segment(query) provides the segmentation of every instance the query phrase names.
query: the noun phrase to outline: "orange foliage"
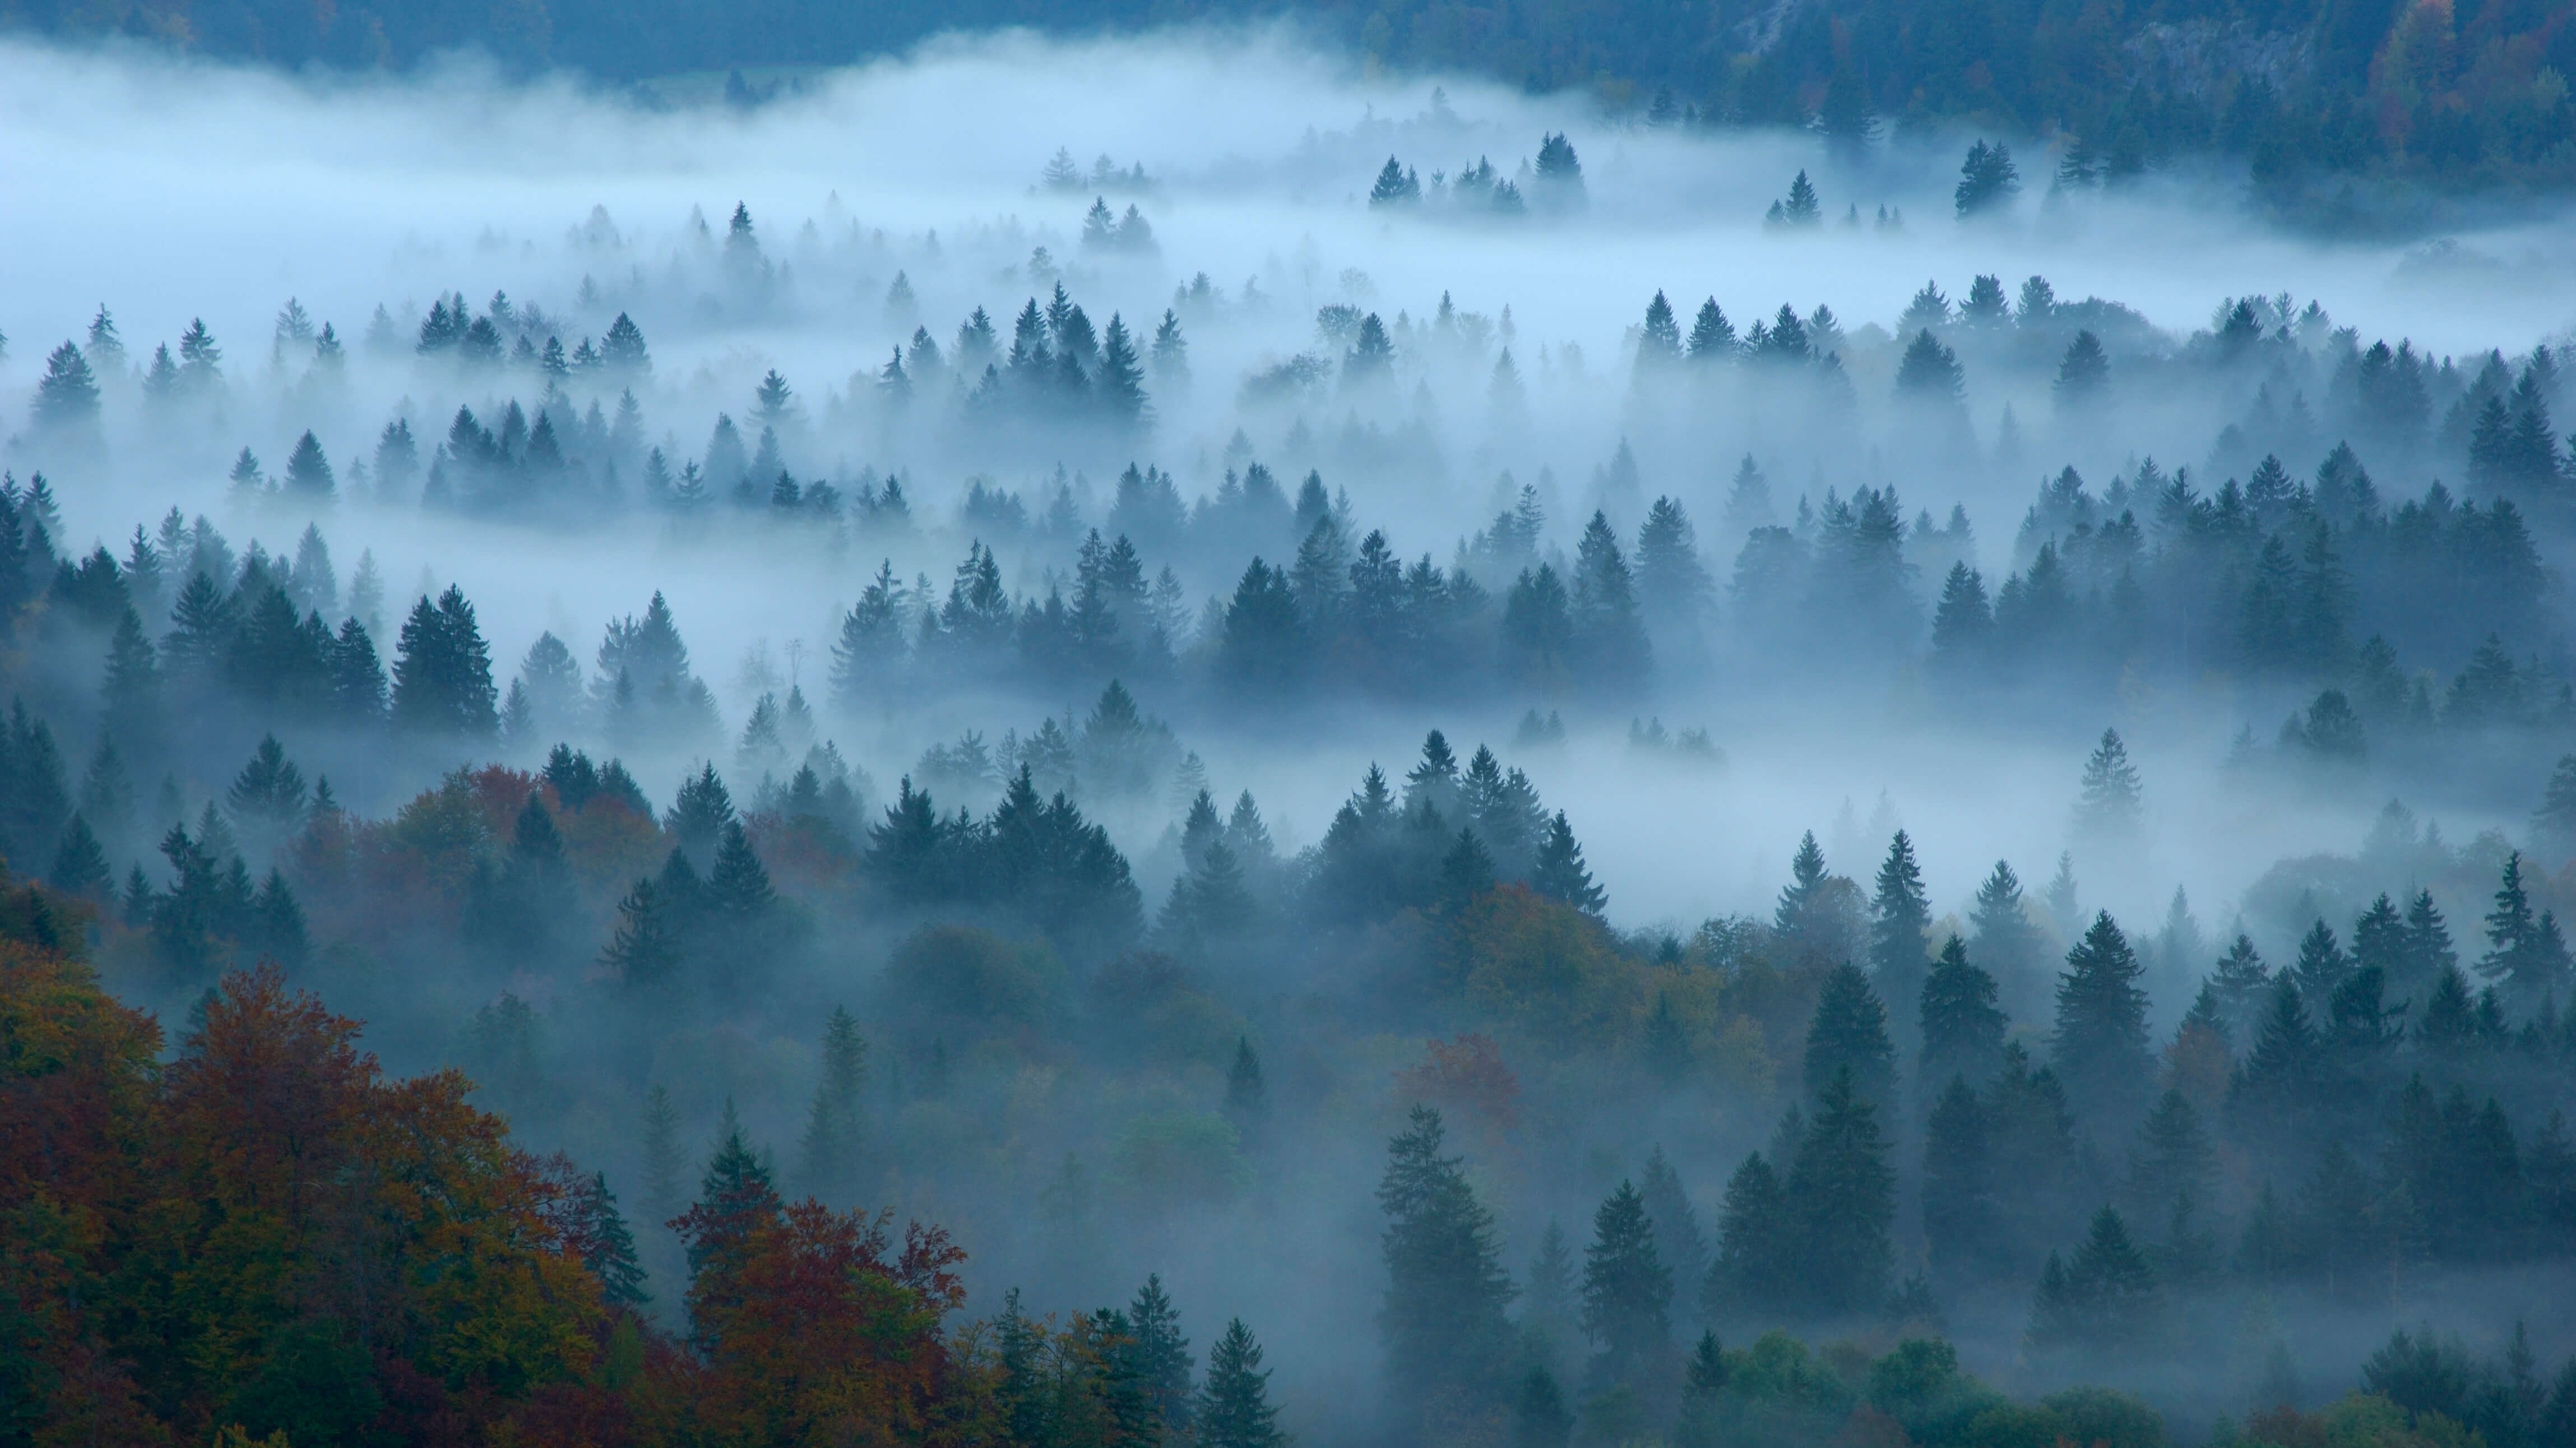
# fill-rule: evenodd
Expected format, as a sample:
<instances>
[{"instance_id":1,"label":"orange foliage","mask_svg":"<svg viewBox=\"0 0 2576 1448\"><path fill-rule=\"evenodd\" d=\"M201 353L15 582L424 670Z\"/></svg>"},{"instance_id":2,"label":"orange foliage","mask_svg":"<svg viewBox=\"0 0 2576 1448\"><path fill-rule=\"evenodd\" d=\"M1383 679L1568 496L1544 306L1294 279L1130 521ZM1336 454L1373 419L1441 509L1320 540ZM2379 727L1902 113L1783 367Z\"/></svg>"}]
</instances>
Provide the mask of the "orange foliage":
<instances>
[{"instance_id":1,"label":"orange foliage","mask_svg":"<svg viewBox=\"0 0 2576 1448\"><path fill-rule=\"evenodd\" d=\"M1519 1085L1494 1042L1482 1034L1468 1034L1448 1042L1430 1041L1425 1063L1395 1073L1396 1103L1400 1108L1422 1103L1439 1107L1451 1121L1471 1126L1489 1140L1499 1137L1517 1127Z\"/></svg>"},{"instance_id":2,"label":"orange foliage","mask_svg":"<svg viewBox=\"0 0 2576 1448\"><path fill-rule=\"evenodd\" d=\"M809 1199L756 1226L741 1249L710 1265L732 1279L705 1297L697 1328L709 1347L704 1368L692 1384L696 1427L722 1441L865 1443L914 1437L935 1418L950 1366L940 1321L964 1296L953 1270L964 1256L937 1230L909 1228L902 1251L889 1260L885 1218L835 1212Z\"/></svg>"},{"instance_id":3,"label":"orange foliage","mask_svg":"<svg viewBox=\"0 0 2576 1448\"><path fill-rule=\"evenodd\" d=\"M1454 966L1477 1013L1520 1039L1561 1049L1597 1047L1620 1039L1642 1018L1649 1002L1642 966L1619 955L1599 920L1515 883L1489 891L1462 909L1456 922Z\"/></svg>"}]
</instances>

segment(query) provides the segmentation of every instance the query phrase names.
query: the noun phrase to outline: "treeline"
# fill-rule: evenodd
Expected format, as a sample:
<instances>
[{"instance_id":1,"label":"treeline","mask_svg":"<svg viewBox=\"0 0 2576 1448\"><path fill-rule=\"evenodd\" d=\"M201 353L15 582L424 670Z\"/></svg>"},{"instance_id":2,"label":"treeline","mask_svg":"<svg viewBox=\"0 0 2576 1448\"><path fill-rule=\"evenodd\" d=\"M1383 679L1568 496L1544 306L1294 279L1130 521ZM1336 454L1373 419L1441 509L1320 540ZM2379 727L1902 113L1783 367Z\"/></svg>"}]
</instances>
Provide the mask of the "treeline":
<instances>
[{"instance_id":1,"label":"treeline","mask_svg":"<svg viewBox=\"0 0 2576 1448\"><path fill-rule=\"evenodd\" d=\"M2280 5L2247 14L2199 6L2128 19L2032 0L1992 0L1963 8L1904 0L1850 0L1778 21L1737 0L1612 19L1520 12L1486 19L1435 1L1321 9L1327 29L1381 62L1469 70L1535 89L1587 89L1625 123L1813 126L1841 147L1864 148L1888 129L1963 120L2064 137L2059 175L2070 186L2109 184L2175 159L2209 151L2244 158L2260 183L2285 191L2354 171L2394 174L2450 188L2510 182L2563 182L2576 44L2550 14L2497 0L2456 11L2422 12L2388 2L2357 8ZM780 5L720 17L657 11L642 25L579 0L524 4L500 13L373 6L314 15L254 0L156 1L109 14L42 3L19 12L16 24L57 36L130 35L215 55L355 67L408 67L441 50L473 45L520 71L565 65L624 80L725 66L828 65L902 51L936 29L1032 23L1068 34L1144 28L1172 17L1128 2L1056 6L1043 16L985 6L957 13L899 6L850 16ZM736 74L727 101L753 104L762 92ZM1208 18L1244 18L1260 7L1221 6Z\"/></svg>"}]
</instances>

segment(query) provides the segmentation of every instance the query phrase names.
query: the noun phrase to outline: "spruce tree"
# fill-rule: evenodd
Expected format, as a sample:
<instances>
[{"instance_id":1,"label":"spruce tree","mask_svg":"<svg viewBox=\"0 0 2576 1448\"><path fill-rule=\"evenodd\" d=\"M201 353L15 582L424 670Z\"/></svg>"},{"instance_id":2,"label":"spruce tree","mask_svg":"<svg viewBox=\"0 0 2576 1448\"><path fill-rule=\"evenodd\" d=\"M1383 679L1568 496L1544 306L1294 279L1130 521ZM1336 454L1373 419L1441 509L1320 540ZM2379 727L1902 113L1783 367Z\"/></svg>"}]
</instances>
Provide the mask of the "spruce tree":
<instances>
[{"instance_id":1,"label":"spruce tree","mask_svg":"<svg viewBox=\"0 0 2576 1448\"><path fill-rule=\"evenodd\" d=\"M1277 1448L1288 1440L1276 1427L1276 1410L1268 1403L1266 1390L1269 1373L1261 1369L1262 1351L1240 1318L1234 1318L1210 1350L1207 1373L1195 1411L1197 1442L1203 1448Z\"/></svg>"},{"instance_id":2,"label":"spruce tree","mask_svg":"<svg viewBox=\"0 0 2576 1448\"><path fill-rule=\"evenodd\" d=\"M1266 1088L1259 1058L1249 1043L1248 1036L1239 1036L1237 1052L1229 1069L1224 1107L1227 1118L1236 1124L1238 1130L1248 1130L1266 1117L1267 1107Z\"/></svg>"},{"instance_id":3,"label":"spruce tree","mask_svg":"<svg viewBox=\"0 0 2576 1448\"><path fill-rule=\"evenodd\" d=\"M807 1194L828 1204L848 1202L857 1188L863 1127L861 1093L866 1077L866 1042L859 1032L857 1020L843 1007L836 1005L823 1030L820 1073L800 1148L800 1175Z\"/></svg>"},{"instance_id":4,"label":"spruce tree","mask_svg":"<svg viewBox=\"0 0 2576 1448\"><path fill-rule=\"evenodd\" d=\"M1913 847L1907 833L1900 829L1893 836L1887 857L1878 873L1872 909L1870 964L1872 979L1881 1000L1901 1005L1919 999L1925 984L1931 914Z\"/></svg>"},{"instance_id":5,"label":"spruce tree","mask_svg":"<svg viewBox=\"0 0 2576 1448\"><path fill-rule=\"evenodd\" d=\"M656 882L649 877L639 877L618 904L618 922L600 958L601 969L611 978L631 989L649 988L671 979L680 962L678 937L664 909Z\"/></svg>"},{"instance_id":6,"label":"spruce tree","mask_svg":"<svg viewBox=\"0 0 2576 1448\"><path fill-rule=\"evenodd\" d=\"M1792 881L1783 891L1775 908L1774 929L1779 935L1802 940L1812 929L1819 893L1828 877L1825 859L1812 831L1804 833L1792 861Z\"/></svg>"},{"instance_id":7,"label":"spruce tree","mask_svg":"<svg viewBox=\"0 0 2576 1448\"><path fill-rule=\"evenodd\" d=\"M645 1207L657 1220L668 1216L678 1208L683 1163L680 1150L678 1117L665 1087L656 1082L647 1093L642 1117L641 1168Z\"/></svg>"},{"instance_id":8,"label":"spruce tree","mask_svg":"<svg viewBox=\"0 0 2576 1448\"><path fill-rule=\"evenodd\" d=\"M427 734L488 738L498 734L498 692L493 682L488 651L477 626L474 611L460 590L452 584L434 603L424 595L401 630L393 674L392 713L397 726Z\"/></svg>"},{"instance_id":9,"label":"spruce tree","mask_svg":"<svg viewBox=\"0 0 2576 1448\"><path fill-rule=\"evenodd\" d=\"M1195 1406L1192 1385L1194 1366L1187 1337L1181 1332L1178 1315L1157 1274L1150 1274L1125 1312L1132 1341L1131 1354L1147 1405L1159 1419L1166 1435L1183 1442L1192 1428Z\"/></svg>"},{"instance_id":10,"label":"spruce tree","mask_svg":"<svg viewBox=\"0 0 2576 1448\"><path fill-rule=\"evenodd\" d=\"M1659 1145L1651 1151L1640 1177L1640 1194L1654 1229L1657 1257L1669 1269L1676 1291L1695 1295L1708 1267L1708 1250L1686 1188Z\"/></svg>"},{"instance_id":11,"label":"spruce tree","mask_svg":"<svg viewBox=\"0 0 2576 1448\"><path fill-rule=\"evenodd\" d=\"M40 432L63 433L95 427L100 412L100 391L90 364L78 346L67 340L49 354L45 376L40 380L31 411L31 420Z\"/></svg>"},{"instance_id":12,"label":"spruce tree","mask_svg":"<svg viewBox=\"0 0 2576 1448\"><path fill-rule=\"evenodd\" d=\"M1593 882L1564 812L1560 810L1553 816L1540 843L1529 883L1538 894L1572 905L1589 914L1599 915L1606 904L1606 891Z\"/></svg>"},{"instance_id":13,"label":"spruce tree","mask_svg":"<svg viewBox=\"0 0 2576 1448\"><path fill-rule=\"evenodd\" d=\"M1993 1074L2000 1058L2009 1017L1997 1006L1998 988L1993 977L1970 962L1965 949L1955 935L1948 939L1920 991L1918 1016L1921 1045L1915 1079L1923 1089L1956 1076L1982 1081Z\"/></svg>"},{"instance_id":14,"label":"spruce tree","mask_svg":"<svg viewBox=\"0 0 2576 1448\"><path fill-rule=\"evenodd\" d=\"M2576 753L2560 757L2544 789L2542 800L2533 817L2533 843L2535 850L2546 850L2550 857L2564 860L2576 851Z\"/></svg>"},{"instance_id":15,"label":"spruce tree","mask_svg":"<svg viewBox=\"0 0 2576 1448\"><path fill-rule=\"evenodd\" d=\"M1852 1071L1847 1066L1818 1094L1816 1114L1808 1124L1784 1189L1797 1223L1801 1296L1812 1311L1829 1318L1873 1312L1886 1301L1893 1265L1892 1230L1896 1187L1874 1105L1858 1093Z\"/></svg>"},{"instance_id":16,"label":"spruce tree","mask_svg":"<svg viewBox=\"0 0 2576 1448\"><path fill-rule=\"evenodd\" d=\"M1720 1211L1716 1255L1702 1289L1702 1315L1714 1321L1735 1313L1775 1314L1793 1307L1801 1273L1798 1225L1778 1172L1760 1151L1748 1155L1729 1179Z\"/></svg>"},{"instance_id":17,"label":"spruce tree","mask_svg":"<svg viewBox=\"0 0 2576 1448\"><path fill-rule=\"evenodd\" d=\"M601 1283L603 1297L612 1308L635 1310L649 1304L652 1297L645 1287L646 1275L636 1255L633 1239L602 1173L595 1172L580 1189L579 1213L582 1262Z\"/></svg>"},{"instance_id":18,"label":"spruce tree","mask_svg":"<svg viewBox=\"0 0 2576 1448\"><path fill-rule=\"evenodd\" d=\"M1509 1443L1511 1448L1565 1448L1571 1441L1574 1421L1555 1376L1544 1366L1533 1364L1524 1372L1514 1404Z\"/></svg>"},{"instance_id":19,"label":"spruce tree","mask_svg":"<svg viewBox=\"0 0 2576 1448\"><path fill-rule=\"evenodd\" d=\"M2146 996L2137 984L2144 969L2108 912L2100 912L2082 939L2070 952L2057 988L2056 1017L2051 1042L2052 1064L2078 1117L2108 1132L2125 1132L2147 1109L2156 1069L2145 1022Z\"/></svg>"},{"instance_id":20,"label":"spruce tree","mask_svg":"<svg viewBox=\"0 0 2576 1448\"><path fill-rule=\"evenodd\" d=\"M2135 835L2142 822L2140 778L2116 729L2106 729L2084 768L2075 822L2079 833L2098 840L2123 840Z\"/></svg>"},{"instance_id":21,"label":"spruce tree","mask_svg":"<svg viewBox=\"0 0 2576 1448\"><path fill-rule=\"evenodd\" d=\"M1802 1080L1809 1097L1820 1098L1840 1076L1849 1075L1851 1089L1864 1102L1890 1105L1895 1099L1895 1051L1888 1036L1885 1011L1864 973L1847 961L1827 975L1805 1041Z\"/></svg>"},{"instance_id":22,"label":"spruce tree","mask_svg":"<svg viewBox=\"0 0 2576 1448\"><path fill-rule=\"evenodd\" d=\"M1921 1203L1923 1232L1934 1272L1948 1280L1965 1280L1976 1274L1993 1248L1995 1181L1988 1149L1986 1110L1964 1077L1953 1074L1932 1108L1926 1126Z\"/></svg>"},{"instance_id":23,"label":"spruce tree","mask_svg":"<svg viewBox=\"0 0 2576 1448\"><path fill-rule=\"evenodd\" d=\"M1586 1248L1583 1282L1583 1329L1599 1350L1594 1367L1594 1379L1605 1384L1633 1383L1652 1370L1670 1347L1669 1306L1673 1290L1672 1273L1656 1253L1655 1228L1642 1197L1630 1183L1624 1180L1596 1212L1594 1241Z\"/></svg>"},{"instance_id":24,"label":"spruce tree","mask_svg":"<svg viewBox=\"0 0 2576 1448\"><path fill-rule=\"evenodd\" d=\"M1442 1155L1445 1134L1438 1110L1416 1105L1408 1129L1390 1140L1388 1164L1376 1194L1389 1223L1381 1243L1388 1281L1379 1323L1389 1362L1388 1379L1403 1406L1416 1415L1431 1412L1448 1400L1491 1404L1502 1392L1511 1336L1505 1314L1514 1288L1500 1267L1496 1223L1468 1182L1461 1157Z\"/></svg>"}]
</instances>

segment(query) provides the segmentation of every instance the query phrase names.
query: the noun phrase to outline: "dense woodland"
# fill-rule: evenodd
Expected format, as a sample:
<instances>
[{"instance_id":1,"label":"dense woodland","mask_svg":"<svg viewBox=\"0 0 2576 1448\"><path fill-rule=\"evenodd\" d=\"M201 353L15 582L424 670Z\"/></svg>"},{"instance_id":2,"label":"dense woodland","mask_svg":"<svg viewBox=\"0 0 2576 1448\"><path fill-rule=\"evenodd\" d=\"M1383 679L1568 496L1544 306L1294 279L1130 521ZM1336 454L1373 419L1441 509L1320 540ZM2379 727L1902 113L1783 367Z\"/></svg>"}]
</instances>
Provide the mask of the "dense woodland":
<instances>
[{"instance_id":1,"label":"dense woodland","mask_svg":"<svg viewBox=\"0 0 2576 1448\"><path fill-rule=\"evenodd\" d=\"M151 0L108 6L18 0L0 18L51 37L134 36L200 54L348 68L411 67L445 50L476 48L521 71L563 66L622 81L734 67L824 67L902 51L936 31L1022 25L1065 36L1289 17L1388 66L1478 73L1528 89L1589 91L1620 124L1810 126L1843 147L1862 151L1889 129L1969 123L2054 141L2052 162L2073 186L2115 184L2148 169L2211 151L2242 160L2263 192L2279 200L2323 199L2348 220L2344 179L2366 173L2447 189L2564 185L2576 164L2575 29L2562 11L2533 0L2289 5L2163 4L2130 12L2035 0L1847 0L1786 8L1729 0L1647 7L1472 7L1432 0L1291 7L1274 4L880 5L858 10L773 3L720 12L667 5L636 13L570 0L517 0L485 8L442 5L301 7L262 0ZM767 91L734 73L726 98L753 104Z\"/></svg>"},{"instance_id":2,"label":"dense woodland","mask_svg":"<svg viewBox=\"0 0 2576 1448\"><path fill-rule=\"evenodd\" d=\"M744 205L665 244L595 212L563 241L580 282L326 319L288 300L260 349L207 326L129 344L109 307L44 356L0 479L0 1134L0 1441L665 1442L1824 1444L2576 1448L2576 959L2576 704L2562 579L2576 497L2557 349L2434 356L2282 295L2217 298L2207 326L2173 333L2119 302L1981 274L1872 320L1747 297L1636 297L1601 361L1452 298L1383 299L1354 271L1311 313L1281 284L1162 272L1143 174L1057 158L1038 179L1079 238L891 239L838 212L774 238ZM1652 828L1694 851L1710 821L1608 822L1576 764L1606 749L1682 798L1759 770L1782 717L1945 735L2012 752L2049 785L2052 846L1936 898L1925 864L1963 854L1931 820L1784 836L1765 908L1648 920L1587 860L1583 831ZM2209 782L2286 814L2387 799L2366 836L2232 881L2207 922L2174 882L2169 800ZM1390 157L1366 203L1407 234L1573 213L1596 182L1560 134L1523 175ZM813 615L810 669L714 659L743 630L670 601L709 572ZM595 645L563 604L440 578L465 548L618 584ZM845 379L805 382L733 342L856 297ZM1342 798L1256 797L1230 759L1347 756ZM1958 176L1963 224L1995 223L2019 182L2008 151L1980 141ZM1805 174L1788 180L1764 244L1810 246L1832 215ZM2196 742L2159 776L2129 753L2142 725Z\"/></svg>"}]
</instances>

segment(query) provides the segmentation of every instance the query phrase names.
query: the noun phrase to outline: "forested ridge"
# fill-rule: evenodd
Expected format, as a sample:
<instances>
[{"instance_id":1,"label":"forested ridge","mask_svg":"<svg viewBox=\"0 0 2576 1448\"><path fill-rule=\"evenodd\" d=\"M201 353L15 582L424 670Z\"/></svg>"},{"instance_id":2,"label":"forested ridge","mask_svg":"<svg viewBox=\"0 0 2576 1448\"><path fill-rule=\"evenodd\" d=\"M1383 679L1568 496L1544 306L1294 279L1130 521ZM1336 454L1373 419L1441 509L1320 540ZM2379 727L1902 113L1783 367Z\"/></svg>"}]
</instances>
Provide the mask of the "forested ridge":
<instances>
[{"instance_id":1,"label":"forested ridge","mask_svg":"<svg viewBox=\"0 0 2576 1448\"><path fill-rule=\"evenodd\" d=\"M1066 37L1286 18L1385 66L1478 74L1531 89L1587 92L1621 123L1814 127L1842 146L1863 148L1890 128L1977 126L2052 142L2052 162L2072 184L2114 183L2152 167L2215 153L2246 164L2265 193L2290 201L2365 174L2453 189L2563 186L2576 162L2575 23L2542 0L2365 0L2307 5L2178 3L2123 9L2046 0L1827 0L1791 6L1720 0L1661 6L1470 6L1436 0L1358 4L901 4L839 9L774 1L723 11L668 4L635 13L575 0L511 0L503 5L297 6L254 0L138 0L108 7L14 0L0 20L54 38L130 35L191 52L291 65L409 68L442 51L476 48L521 71L563 66L626 82L691 70L839 65L903 51L935 32L1021 26ZM764 92L736 72L728 97L749 104Z\"/></svg>"}]
</instances>

